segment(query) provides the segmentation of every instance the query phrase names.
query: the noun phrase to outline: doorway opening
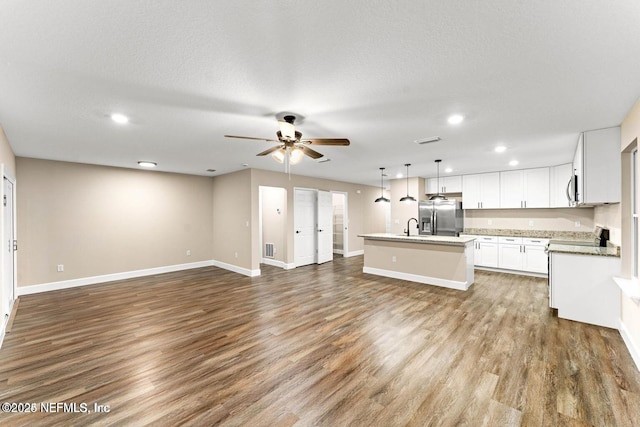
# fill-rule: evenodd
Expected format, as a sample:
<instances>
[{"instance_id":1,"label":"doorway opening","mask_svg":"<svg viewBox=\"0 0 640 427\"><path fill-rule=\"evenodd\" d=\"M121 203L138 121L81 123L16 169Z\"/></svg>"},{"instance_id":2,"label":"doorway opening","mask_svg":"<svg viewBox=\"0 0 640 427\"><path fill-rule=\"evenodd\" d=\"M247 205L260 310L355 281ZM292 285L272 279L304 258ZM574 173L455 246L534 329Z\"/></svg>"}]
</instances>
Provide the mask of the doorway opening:
<instances>
[{"instance_id":1,"label":"doorway opening","mask_svg":"<svg viewBox=\"0 0 640 427\"><path fill-rule=\"evenodd\" d=\"M287 210L287 191L283 188L277 187L259 186L259 211L260 263L283 268L287 268Z\"/></svg>"},{"instance_id":2,"label":"doorway opening","mask_svg":"<svg viewBox=\"0 0 640 427\"><path fill-rule=\"evenodd\" d=\"M339 192L332 192L333 214L333 253L336 254L345 256L348 252L348 237L347 233L348 229L347 212L347 193Z\"/></svg>"}]
</instances>

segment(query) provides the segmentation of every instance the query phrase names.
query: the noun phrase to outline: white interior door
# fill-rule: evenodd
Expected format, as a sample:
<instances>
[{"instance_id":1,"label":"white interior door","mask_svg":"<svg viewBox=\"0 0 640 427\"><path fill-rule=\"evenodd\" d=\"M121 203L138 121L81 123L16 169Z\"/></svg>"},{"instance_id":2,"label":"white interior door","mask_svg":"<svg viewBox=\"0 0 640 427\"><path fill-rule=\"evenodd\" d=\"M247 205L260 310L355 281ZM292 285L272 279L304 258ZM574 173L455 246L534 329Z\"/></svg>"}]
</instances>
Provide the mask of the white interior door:
<instances>
[{"instance_id":1,"label":"white interior door","mask_svg":"<svg viewBox=\"0 0 640 427\"><path fill-rule=\"evenodd\" d=\"M296 267L312 264L316 262L316 190L294 189L294 260Z\"/></svg>"},{"instance_id":2,"label":"white interior door","mask_svg":"<svg viewBox=\"0 0 640 427\"><path fill-rule=\"evenodd\" d=\"M7 322L14 299L15 261L15 241L13 183L4 176L3 189L3 241L2 246L3 254L2 261L3 265L2 284L2 322Z\"/></svg>"},{"instance_id":3,"label":"white interior door","mask_svg":"<svg viewBox=\"0 0 640 427\"><path fill-rule=\"evenodd\" d=\"M333 196L331 192L321 191L317 191L317 220L318 224L317 231L317 263L319 264L333 260Z\"/></svg>"}]
</instances>

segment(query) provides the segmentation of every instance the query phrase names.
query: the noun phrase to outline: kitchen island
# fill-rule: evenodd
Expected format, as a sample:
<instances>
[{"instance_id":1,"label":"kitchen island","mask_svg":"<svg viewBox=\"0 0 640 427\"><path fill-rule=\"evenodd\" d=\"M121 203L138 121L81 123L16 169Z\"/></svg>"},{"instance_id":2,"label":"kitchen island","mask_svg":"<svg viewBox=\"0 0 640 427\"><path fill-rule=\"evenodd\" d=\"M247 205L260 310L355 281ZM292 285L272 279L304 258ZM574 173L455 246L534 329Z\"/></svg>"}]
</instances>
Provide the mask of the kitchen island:
<instances>
[{"instance_id":1,"label":"kitchen island","mask_svg":"<svg viewBox=\"0 0 640 427\"><path fill-rule=\"evenodd\" d=\"M473 242L476 238L470 237L430 236L414 235L410 236L385 233L358 235L364 238L364 263L363 272L371 274L461 290L467 290L474 281L474 253Z\"/></svg>"}]
</instances>

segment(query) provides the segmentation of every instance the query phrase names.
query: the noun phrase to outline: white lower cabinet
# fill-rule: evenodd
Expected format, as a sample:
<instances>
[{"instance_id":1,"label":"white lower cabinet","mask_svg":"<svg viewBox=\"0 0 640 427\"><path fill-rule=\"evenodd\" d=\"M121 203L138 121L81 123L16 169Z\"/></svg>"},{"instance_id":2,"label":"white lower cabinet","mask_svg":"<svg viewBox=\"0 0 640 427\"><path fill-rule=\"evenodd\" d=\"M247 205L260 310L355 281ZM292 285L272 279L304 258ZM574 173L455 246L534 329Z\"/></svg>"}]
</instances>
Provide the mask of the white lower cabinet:
<instances>
[{"instance_id":1,"label":"white lower cabinet","mask_svg":"<svg viewBox=\"0 0 640 427\"><path fill-rule=\"evenodd\" d=\"M523 270L523 259L522 238L514 237L499 237L499 268L502 268L512 270Z\"/></svg>"},{"instance_id":2,"label":"white lower cabinet","mask_svg":"<svg viewBox=\"0 0 640 427\"><path fill-rule=\"evenodd\" d=\"M461 235L461 237L475 237L474 246L474 266L497 268L499 263L498 244L498 238L494 236L474 235Z\"/></svg>"},{"instance_id":3,"label":"white lower cabinet","mask_svg":"<svg viewBox=\"0 0 640 427\"><path fill-rule=\"evenodd\" d=\"M551 252L549 282L550 307L558 309L558 317L616 329L620 326L620 290L612 278L620 274L620 257L586 255Z\"/></svg>"},{"instance_id":4,"label":"white lower cabinet","mask_svg":"<svg viewBox=\"0 0 640 427\"><path fill-rule=\"evenodd\" d=\"M477 267L484 267L511 270L515 272L524 272L544 274L548 274L548 259L545 250L545 246L548 242L548 239L495 236L475 235L464 235L468 237L475 237L474 248L474 265Z\"/></svg>"},{"instance_id":5,"label":"white lower cabinet","mask_svg":"<svg viewBox=\"0 0 640 427\"><path fill-rule=\"evenodd\" d=\"M498 254L498 243L493 243L480 241L477 245L477 248L475 252L476 258L477 260L475 265L480 266L497 268L499 263Z\"/></svg>"},{"instance_id":6,"label":"white lower cabinet","mask_svg":"<svg viewBox=\"0 0 640 427\"><path fill-rule=\"evenodd\" d=\"M545 251L545 247L548 242L548 239L537 239L523 238L523 269L524 271L548 274L548 256Z\"/></svg>"}]
</instances>

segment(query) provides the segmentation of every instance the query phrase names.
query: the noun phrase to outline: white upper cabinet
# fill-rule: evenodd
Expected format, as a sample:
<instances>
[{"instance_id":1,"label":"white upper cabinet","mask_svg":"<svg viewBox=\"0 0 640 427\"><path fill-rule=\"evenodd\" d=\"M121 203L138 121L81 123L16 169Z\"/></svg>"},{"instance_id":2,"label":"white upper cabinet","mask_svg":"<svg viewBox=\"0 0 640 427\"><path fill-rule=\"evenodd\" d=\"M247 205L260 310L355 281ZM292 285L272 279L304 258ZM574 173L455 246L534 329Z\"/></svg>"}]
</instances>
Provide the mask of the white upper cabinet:
<instances>
[{"instance_id":1,"label":"white upper cabinet","mask_svg":"<svg viewBox=\"0 0 640 427\"><path fill-rule=\"evenodd\" d=\"M549 208L549 168L537 168L535 169L530 169L500 172L500 208Z\"/></svg>"},{"instance_id":2,"label":"white upper cabinet","mask_svg":"<svg viewBox=\"0 0 640 427\"><path fill-rule=\"evenodd\" d=\"M500 207L500 172L494 173L490 173L467 175L463 175L462 183L463 201L463 209L495 209Z\"/></svg>"},{"instance_id":3,"label":"white upper cabinet","mask_svg":"<svg viewBox=\"0 0 640 427\"><path fill-rule=\"evenodd\" d=\"M621 170L620 147L620 127L609 128L585 132L581 134L574 159L574 169L578 179L577 192L577 205L595 205L609 203L618 203L621 199Z\"/></svg>"},{"instance_id":4,"label":"white upper cabinet","mask_svg":"<svg viewBox=\"0 0 640 427\"><path fill-rule=\"evenodd\" d=\"M550 196L550 207L552 208L571 207L570 195L571 185L570 179L571 180L573 173L573 164L571 163L555 166L550 168L550 190L549 188Z\"/></svg>"},{"instance_id":5,"label":"white upper cabinet","mask_svg":"<svg viewBox=\"0 0 640 427\"><path fill-rule=\"evenodd\" d=\"M437 178L427 178L425 187L426 191L426 194L449 193L462 193L462 176L447 176L445 177L441 177L439 181L440 188L438 190L438 182Z\"/></svg>"}]
</instances>

